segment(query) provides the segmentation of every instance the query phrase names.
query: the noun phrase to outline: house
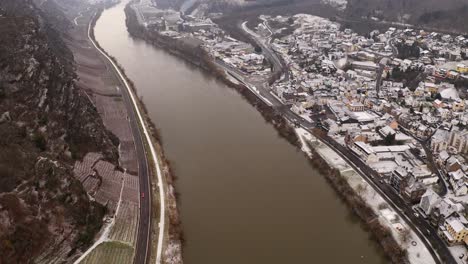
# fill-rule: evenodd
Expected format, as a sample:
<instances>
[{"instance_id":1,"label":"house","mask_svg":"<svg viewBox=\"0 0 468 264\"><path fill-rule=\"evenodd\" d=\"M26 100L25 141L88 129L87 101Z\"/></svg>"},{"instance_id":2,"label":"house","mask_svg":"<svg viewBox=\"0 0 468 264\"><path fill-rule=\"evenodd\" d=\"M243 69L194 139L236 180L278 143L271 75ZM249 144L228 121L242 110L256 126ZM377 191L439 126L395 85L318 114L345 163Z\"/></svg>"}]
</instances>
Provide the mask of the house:
<instances>
[{"instance_id":1,"label":"house","mask_svg":"<svg viewBox=\"0 0 468 264\"><path fill-rule=\"evenodd\" d=\"M362 112L366 110L366 109L365 105L359 102L349 102L347 105L348 109L353 112Z\"/></svg>"},{"instance_id":2,"label":"house","mask_svg":"<svg viewBox=\"0 0 468 264\"><path fill-rule=\"evenodd\" d=\"M458 64L456 69L457 71L458 72L463 74L468 73L468 65L464 64Z\"/></svg>"},{"instance_id":3,"label":"house","mask_svg":"<svg viewBox=\"0 0 468 264\"><path fill-rule=\"evenodd\" d=\"M400 192L406 184L405 182L406 182L408 175L408 171L402 167L398 167L397 169L392 172L390 179L390 184L393 188L399 192Z\"/></svg>"},{"instance_id":4,"label":"house","mask_svg":"<svg viewBox=\"0 0 468 264\"><path fill-rule=\"evenodd\" d=\"M426 192L427 188L422 182L412 175L408 178L406 185L401 192L404 199L411 203L416 203L420 202L422 195Z\"/></svg>"},{"instance_id":5,"label":"house","mask_svg":"<svg viewBox=\"0 0 468 264\"><path fill-rule=\"evenodd\" d=\"M390 135L396 135L396 131L389 126L386 126L382 127L379 131L380 135L385 138L386 137Z\"/></svg>"},{"instance_id":6,"label":"house","mask_svg":"<svg viewBox=\"0 0 468 264\"><path fill-rule=\"evenodd\" d=\"M399 124L398 123L396 119L391 115L387 113L386 112L379 120L375 120L376 125L379 126L383 126L383 127L387 126L393 130L397 129Z\"/></svg>"},{"instance_id":7,"label":"house","mask_svg":"<svg viewBox=\"0 0 468 264\"><path fill-rule=\"evenodd\" d=\"M423 138L428 132L429 131L427 126L421 124L416 131L416 136L421 137L419 138Z\"/></svg>"},{"instance_id":8,"label":"house","mask_svg":"<svg viewBox=\"0 0 468 264\"><path fill-rule=\"evenodd\" d=\"M454 172L458 170L462 169L462 167L461 163L455 156L451 156L446 162L445 165L445 169L446 167L447 172Z\"/></svg>"},{"instance_id":9,"label":"house","mask_svg":"<svg viewBox=\"0 0 468 264\"><path fill-rule=\"evenodd\" d=\"M368 164L377 162L380 160L379 159L375 152L370 145L367 144L363 142L358 141L351 145L350 149Z\"/></svg>"},{"instance_id":10,"label":"house","mask_svg":"<svg viewBox=\"0 0 468 264\"><path fill-rule=\"evenodd\" d=\"M416 166L411 170L411 175L415 177L418 181L423 181L430 178L437 177L433 175L433 174L426 164L422 165Z\"/></svg>"},{"instance_id":11,"label":"house","mask_svg":"<svg viewBox=\"0 0 468 264\"><path fill-rule=\"evenodd\" d=\"M430 215L434 206L438 204L441 200L440 196L436 193L430 188L426 190L426 191L422 196L420 201L419 206L426 216Z\"/></svg>"},{"instance_id":12,"label":"house","mask_svg":"<svg viewBox=\"0 0 468 264\"><path fill-rule=\"evenodd\" d=\"M444 150L442 151L441 151L436 159L437 163L442 166L443 165L445 165L447 160L450 158L450 154L448 154L448 152Z\"/></svg>"},{"instance_id":13,"label":"house","mask_svg":"<svg viewBox=\"0 0 468 264\"><path fill-rule=\"evenodd\" d=\"M437 153L446 150L448 146L449 132L445 130L439 129L438 129L434 135L432 137L431 144L431 148L432 152Z\"/></svg>"},{"instance_id":14,"label":"house","mask_svg":"<svg viewBox=\"0 0 468 264\"><path fill-rule=\"evenodd\" d=\"M438 92L439 86L439 85L433 83L427 82L425 82L424 85L425 91L430 93L433 94Z\"/></svg>"},{"instance_id":15,"label":"house","mask_svg":"<svg viewBox=\"0 0 468 264\"><path fill-rule=\"evenodd\" d=\"M355 61L351 63L353 69L359 69L364 70L375 71L379 69L379 66L375 63L371 61Z\"/></svg>"},{"instance_id":16,"label":"house","mask_svg":"<svg viewBox=\"0 0 468 264\"><path fill-rule=\"evenodd\" d=\"M468 233L467 220L457 214L446 219L443 226L440 227L440 233L442 233L442 236L446 241L449 245L455 245L463 243Z\"/></svg>"},{"instance_id":17,"label":"house","mask_svg":"<svg viewBox=\"0 0 468 264\"><path fill-rule=\"evenodd\" d=\"M284 92L281 94L281 98L285 104L293 104L296 100L296 95L293 93L288 92Z\"/></svg>"},{"instance_id":18,"label":"house","mask_svg":"<svg viewBox=\"0 0 468 264\"><path fill-rule=\"evenodd\" d=\"M460 169L458 170L453 172L449 172L448 174L449 178L449 182L451 185L456 196L463 196L468 194L468 188L467 183L468 185L468 179L465 173Z\"/></svg>"},{"instance_id":19,"label":"house","mask_svg":"<svg viewBox=\"0 0 468 264\"><path fill-rule=\"evenodd\" d=\"M463 100L456 100L458 101L453 102L452 106L452 110L456 112L463 112L465 109L465 101Z\"/></svg>"},{"instance_id":20,"label":"house","mask_svg":"<svg viewBox=\"0 0 468 264\"><path fill-rule=\"evenodd\" d=\"M432 224L438 226L443 225L445 219L454 214L460 212L464 211L464 206L460 203L456 203L452 201L452 200L448 198L444 198L438 203L434 205L430 216L430 220Z\"/></svg>"}]
</instances>

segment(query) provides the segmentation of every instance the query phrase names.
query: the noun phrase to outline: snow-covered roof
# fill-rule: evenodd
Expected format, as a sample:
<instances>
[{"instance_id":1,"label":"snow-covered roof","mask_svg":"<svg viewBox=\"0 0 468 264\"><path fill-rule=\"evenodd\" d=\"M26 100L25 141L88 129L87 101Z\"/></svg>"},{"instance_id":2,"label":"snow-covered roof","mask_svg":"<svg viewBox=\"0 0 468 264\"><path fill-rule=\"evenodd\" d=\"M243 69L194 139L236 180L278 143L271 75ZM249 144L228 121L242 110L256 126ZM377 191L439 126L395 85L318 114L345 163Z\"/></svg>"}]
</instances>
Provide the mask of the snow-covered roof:
<instances>
[{"instance_id":1,"label":"snow-covered roof","mask_svg":"<svg viewBox=\"0 0 468 264\"><path fill-rule=\"evenodd\" d=\"M360 149L368 154L370 154L374 153L373 149L367 144L363 142L358 141L354 143L356 146L360 148Z\"/></svg>"},{"instance_id":2,"label":"snow-covered roof","mask_svg":"<svg viewBox=\"0 0 468 264\"><path fill-rule=\"evenodd\" d=\"M452 87L441 91L440 93L442 98L447 99L457 100L460 99L460 98L456 89L457 88Z\"/></svg>"},{"instance_id":3,"label":"snow-covered roof","mask_svg":"<svg viewBox=\"0 0 468 264\"><path fill-rule=\"evenodd\" d=\"M405 152L405 151L410 149L411 148L407 145L397 145L393 146L378 146L372 147L373 151L376 152Z\"/></svg>"},{"instance_id":4,"label":"snow-covered roof","mask_svg":"<svg viewBox=\"0 0 468 264\"><path fill-rule=\"evenodd\" d=\"M465 229L465 227L457 218L447 219L447 224L449 224L453 229L456 233L458 233Z\"/></svg>"},{"instance_id":5,"label":"snow-covered roof","mask_svg":"<svg viewBox=\"0 0 468 264\"><path fill-rule=\"evenodd\" d=\"M393 135L396 134L396 131L389 126L384 126L384 127L380 129L380 133L385 136L389 135Z\"/></svg>"},{"instance_id":6,"label":"snow-covered roof","mask_svg":"<svg viewBox=\"0 0 468 264\"><path fill-rule=\"evenodd\" d=\"M454 172L450 172L449 175L451 177L455 180L457 181L465 177L465 173L460 169Z\"/></svg>"}]
</instances>

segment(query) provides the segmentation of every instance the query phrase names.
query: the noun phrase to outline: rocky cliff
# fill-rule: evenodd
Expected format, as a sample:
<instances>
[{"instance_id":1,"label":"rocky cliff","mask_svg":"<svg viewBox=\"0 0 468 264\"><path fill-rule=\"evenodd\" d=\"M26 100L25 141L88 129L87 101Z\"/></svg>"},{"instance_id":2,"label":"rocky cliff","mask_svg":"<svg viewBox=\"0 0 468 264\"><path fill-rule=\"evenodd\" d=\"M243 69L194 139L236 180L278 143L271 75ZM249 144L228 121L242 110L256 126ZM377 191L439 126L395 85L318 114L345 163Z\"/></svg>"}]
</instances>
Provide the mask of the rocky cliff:
<instances>
[{"instance_id":1,"label":"rocky cliff","mask_svg":"<svg viewBox=\"0 0 468 264\"><path fill-rule=\"evenodd\" d=\"M60 251L71 258L77 249L88 246L101 226L105 209L89 199L80 182L73 177L72 168L74 161L80 159L88 152L101 152L107 160L116 163L118 156L117 148L118 140L105 129L95 108L84 93L75 87L75 78L72 54L63 42L59 33L45 14L30 0L1 0L0 5L0 251L0 263L66 262L70 259L54 259L55 253Z\"/></svg>"}]
</instances>

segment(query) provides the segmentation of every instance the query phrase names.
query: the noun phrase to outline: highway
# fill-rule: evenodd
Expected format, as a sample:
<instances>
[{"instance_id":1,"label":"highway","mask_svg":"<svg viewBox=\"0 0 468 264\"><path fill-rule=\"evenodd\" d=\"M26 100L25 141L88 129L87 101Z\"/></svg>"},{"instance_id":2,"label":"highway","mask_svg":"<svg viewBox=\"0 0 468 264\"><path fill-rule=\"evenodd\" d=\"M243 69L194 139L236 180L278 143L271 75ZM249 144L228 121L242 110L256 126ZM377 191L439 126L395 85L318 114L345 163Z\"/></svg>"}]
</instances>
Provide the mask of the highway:
<instances>
[{"instance_id":1,"label":"highway","mask_svg":"<svg viewBox=\"0 0 468 264\"><path fill-rule=\"evenodd\" d=\"M88 38L95 48L111 65L116 75L125 89L121 89L123 97L127 110L134 139L138 162L139 183L140 197L140 212L134 260L136 264L147 264L151 253L151 243L150 239L152 219L152 206L151 199L152 195L151 188L151 173L150 166L154 166L158 181L160 206L159 222L158 224L159 230L156 257L156 264L160 264L161 262L165 225L165 196L161 171L159 163L159 158L154 147L153 141L138 105L138 101L124 75L113 60L102 50L92 37L91 21L88 26Z\"/></svg>"}]
</instances>

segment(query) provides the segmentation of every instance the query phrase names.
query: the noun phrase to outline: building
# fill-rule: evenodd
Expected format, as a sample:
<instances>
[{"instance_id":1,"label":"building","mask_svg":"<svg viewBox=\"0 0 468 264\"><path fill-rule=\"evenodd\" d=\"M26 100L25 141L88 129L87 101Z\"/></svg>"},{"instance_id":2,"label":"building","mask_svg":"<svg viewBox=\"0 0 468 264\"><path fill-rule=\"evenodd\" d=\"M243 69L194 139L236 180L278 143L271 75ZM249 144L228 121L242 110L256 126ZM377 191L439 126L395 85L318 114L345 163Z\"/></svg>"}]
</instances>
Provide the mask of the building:
<instances>
[{"instance_id":1,"label":"building","mask_svg":"<svg viewBox=\"0 0 468 264\"><path fill-rule=\"evenodd\" d=\"M390 185L394 188L399 192L401 191L403 186L404 187L406 180L408 176L408 171L401 167L398 167L397 169L392 172L390 179Z\"/></svg>"},{"instance_id":2,"label":"building","mask_svg":"<svg viewBox=\"0 0 468 264\"><path fill-rule=\"evenodd\" d=\"M452 110L456 112L463 112L465 109L465 101L463 100L457 100L459 101L455 101L452 105Z\"/></svg>"},{"instance_id":3,"label":"building","mask_svg":"<svg viewBox=\"0 0 468 264\"><path fill-rule=\"evenodd\" d=\"M352 145L350 149L359 156L363 160L368 164L376 162L380 161L379 160L379 159L375 152L370 145L367 144L363 142L357 141Z\"/></svg>"},{"instance_id":4,"label":"building","mask_svg":"<svg viewBox=\"0 0 468 264\"><path fill-rule=\"evenodd\" d=\"M463 64L459 64L456 69L457 71L458 72L463 74L468 73L468 65Z\"/></svg>"},{"instance_id":5,"label":"building","mask_svg":"<svg viewBox=\"0 0 468 264\"><path fill-rule=\"evenodd\" d=\"M449 132L445 130L440 129L436 131L436 132L432 137L431 144L431 148L432 152L437 153L446 150L448 146Z\"/></svg>"},{"instance_id":6,"label":"building","mask_svg":"<svg viewBox=\"0 0 468 264\"><path fill-rule=\"evenodd\" d=\"M402 197L407 201L414 204L419 203L424 193L426 192L427 188L422 182L418 180L412 175L411 175L406 182L408 183L405 186L402 190Z\"/></svg>"},{"instance_id":7,"label":"building","mask_svg":"<svg viewBox=\"0 0 468 264\"><path fill-rule=\"evenodd\" d=\"M465 238L468 234L468 230L467 226L466 219L462 219L458 216L451 216L445 220L444 225L441 229L443 236L442 236L446 241L449 245L455 245L463 243Z\"/></svg>"},{"instance_id":8,"label":"building","mask_svg":"<svg viewBox=\"0 0 468 264\"><path fill-rule=\"evenodd\" d=\"M452 201L452 200L448 198L444 198L433 206L430 216L430 220L433 225L439 226L443 226L446 219L447 218L452 215L459 212L463 212L465 210L463 205L460 203L456 203Z\"/></svg>"},{"instance_id":9,"label":"building","mask_svg":"<svg viewBox=\"0 0 468 264\"><path fill-rule=\"evenodd\" d=\"M457 128L459 127L454 127L450 133L449 138L449 145L455 148L458 152L459 153L468 153L468 132L466 131L461 131Z\"/></svg>"},{"instance_id":10,"label":"building","mask_svg":"<svg viewBox=\"0 0 468 264\"><path fill-rule=\"evenodd\" d=\"M458 171L450 172L448 174L449 178L449 182L451 185L456 196L463 196L468 194L468 179L465 173L460 169L456 170Z\"/></svg>"},{"instance_id":11,"label":"building","mask_svg":"<svg viewBox=\"0 0 468 264\"><path fill-rule=\"evenodd\" d=\"M389 126L386 126L382 127L379 131L380 135L385 138L386 137L390 135L396 135L396 131Z\"/></svg>"},{"instance_id":12,"label":"building","mask_svg":"<svg viewBox=\"0 0 468 264\"><path fill-rule=\"evenodd\" d=\"M348 109L353 112L362 112L366 110L366 109L365 105L359 102L351 102L347 104Z\"/></svg>"},{"instance_id":13,"label":"building","mask_svg":"<svg viewBox=\"0 0 468 264\"><path fill-rule=\"evenodd\" d=\"M426 191L422 196L420 201L419 206L426 216L429 216L432 212L433 209L441 200L440 196L436 193L430 188L426 190Z\"/></svg>"},{"instance_id":14,"label":"building","mask_svg":"<svg viewBox=\"0 0 468 264\"><path fill-rule=\"evenodd\" d=\"M352 68L354 69L367 70L371 71L375 71L379 69L379 65L371 61L356 61L352 62Z\"/></svg>"}]
</instances>

